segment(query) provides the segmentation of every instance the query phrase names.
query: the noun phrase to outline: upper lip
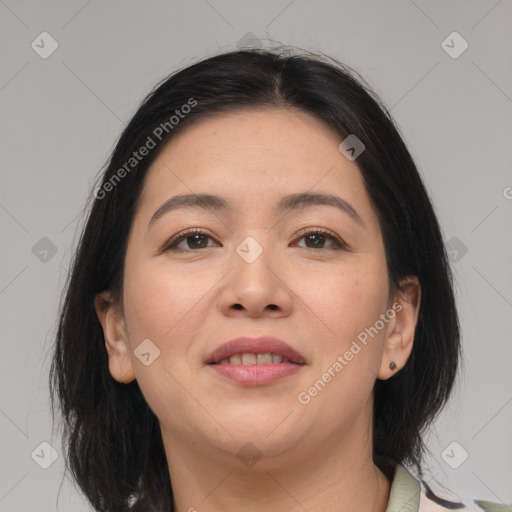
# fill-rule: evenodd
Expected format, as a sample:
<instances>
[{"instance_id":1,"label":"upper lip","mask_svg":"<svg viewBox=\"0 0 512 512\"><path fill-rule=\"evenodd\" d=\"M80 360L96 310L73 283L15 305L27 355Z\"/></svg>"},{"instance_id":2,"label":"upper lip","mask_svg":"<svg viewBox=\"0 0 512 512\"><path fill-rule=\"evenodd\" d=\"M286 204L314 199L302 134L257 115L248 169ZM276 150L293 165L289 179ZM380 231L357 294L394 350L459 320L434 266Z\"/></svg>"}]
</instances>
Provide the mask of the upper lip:
<instances>
[{"instance_id":1,"label":"upper lip","mask_svg":"<svg viewBox=\"0 0 512 512\"><path fill-rule=\"evenodd\" d=\"M264 336L256 338L241 337L231 340L217 347L209 356L206 361L207 364L219 363L222 359L229 358L233 355L237 354L254 353L254 354L269 353L278 354L286 358L291 362L299 364L304 364L304 357L289 345L280 339L268 336Z\"/></svg>"}]
</instances>

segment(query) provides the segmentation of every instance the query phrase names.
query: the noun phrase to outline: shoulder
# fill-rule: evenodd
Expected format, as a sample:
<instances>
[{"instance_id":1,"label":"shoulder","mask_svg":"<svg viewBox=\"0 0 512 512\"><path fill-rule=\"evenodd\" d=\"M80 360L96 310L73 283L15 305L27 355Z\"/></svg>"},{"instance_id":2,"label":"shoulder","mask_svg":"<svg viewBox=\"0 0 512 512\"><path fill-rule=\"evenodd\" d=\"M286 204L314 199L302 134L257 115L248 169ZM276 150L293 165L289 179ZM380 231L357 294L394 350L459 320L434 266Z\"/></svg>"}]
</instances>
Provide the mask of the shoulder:
<instances>
[{"instance_id":1,"label":"shoulder","mask_svg":"<svg viewBox=\"0 0 512 512\"><path fill-rule=\"evenodd\" d=\"M459 496L447 490L442 492L433 490L428 483L422 480L417 480L403 465L398 465L395 470L395 473L391 489L390 501L387 512L393 512L398 504L400 509L410 510L412 512L445 512L449 510L453 510L463 512L512 512L512 505L508 505L486 501L464 496L464 497ZM398 501L405 501L399 505Z\"/></svg>"}]
</instances>

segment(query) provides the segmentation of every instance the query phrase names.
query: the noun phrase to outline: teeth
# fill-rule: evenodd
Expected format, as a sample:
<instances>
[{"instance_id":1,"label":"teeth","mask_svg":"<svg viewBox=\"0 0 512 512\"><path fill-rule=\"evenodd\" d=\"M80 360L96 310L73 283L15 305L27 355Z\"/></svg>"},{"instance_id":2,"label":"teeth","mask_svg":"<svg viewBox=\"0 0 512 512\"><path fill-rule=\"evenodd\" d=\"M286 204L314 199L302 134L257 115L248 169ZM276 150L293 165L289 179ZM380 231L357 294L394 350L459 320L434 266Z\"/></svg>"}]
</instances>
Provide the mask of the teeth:
<instances>
[{"instance_id":1,"label":"teeth","mask_svg":"<svg viewBox=\"0 0 512 512\"><path fill-rule=\"evenodd\" d=\"M258 354L256 360L258 365L259 364L271 364L272 362L272 354L270 353L261 353L263 354Z\"/></svg>"},{"instance_id":2,"label":"teeth","mask_svg":"<svg viewBox=\"0 0 512 512\"><path fill-rule=\"evenodd\" d=\"M237 354L232 356L231 355L229 362L233 365L238 365L242 364L242 359L241 355Z\"/></svg>"},{"instance_id":3,"label":"teeth","mask_svg":"<svg viewBox=\"0 0 512 512\"><path fill-rule=\"evenodd\" d=\"M278 354L268 353L252 354L254 353L246 353L242 354L235 354L229 358L225 358L219 361L219 364L245 365L266 364L278 364L284 362L289 362L288 359Z\"/></svg>"},{"instance_id":4,"label":"teeth","mask_svg":"<svg viewBox=\"0 0 512 512\"><path fill-rule=\"evenodd\" d=\"M246 353L248 354L242 354L241 361L242 361L242 365L252 365L256 364L257 359L256 355L251 353Z\"/></svg>"}]
</instances>

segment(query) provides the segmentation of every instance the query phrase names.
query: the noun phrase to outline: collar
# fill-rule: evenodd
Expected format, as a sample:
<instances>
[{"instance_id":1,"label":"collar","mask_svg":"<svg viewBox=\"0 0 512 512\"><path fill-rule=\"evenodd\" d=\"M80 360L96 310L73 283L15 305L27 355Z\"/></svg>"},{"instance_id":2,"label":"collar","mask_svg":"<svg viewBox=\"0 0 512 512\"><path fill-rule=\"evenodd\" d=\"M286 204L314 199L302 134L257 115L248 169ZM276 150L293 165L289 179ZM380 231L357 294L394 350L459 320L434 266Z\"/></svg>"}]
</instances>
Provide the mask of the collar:
<instances>
[{"instance_id":1,"label":"collar","mask_svg":"<svg viewBox=\"0 0 512 512\"><path fill-rule=\"evenodd\" d=\"M420 484L417 479L412 476L405 467L398 463L395 468L394 478L393 479L390 490L390 495L386 512L418 512L420 500L421 488Z\"/></svg>"},{"instance_id":2,"label":"collar","mask_svg":"<svg viewBox=\"0 0 512 512\"><path fill-rule=\"evenodd\" d=\"M401 464L396 464L393 481L390 490L390 495L386 512L429 512L448 510L454 507L448 507L442 506L428 499L419 481ZM479 500L467 500L470 505L458 509L461 511L508 512L512 512L512 505L501 504Z\"/></svg>"}]
</instances>

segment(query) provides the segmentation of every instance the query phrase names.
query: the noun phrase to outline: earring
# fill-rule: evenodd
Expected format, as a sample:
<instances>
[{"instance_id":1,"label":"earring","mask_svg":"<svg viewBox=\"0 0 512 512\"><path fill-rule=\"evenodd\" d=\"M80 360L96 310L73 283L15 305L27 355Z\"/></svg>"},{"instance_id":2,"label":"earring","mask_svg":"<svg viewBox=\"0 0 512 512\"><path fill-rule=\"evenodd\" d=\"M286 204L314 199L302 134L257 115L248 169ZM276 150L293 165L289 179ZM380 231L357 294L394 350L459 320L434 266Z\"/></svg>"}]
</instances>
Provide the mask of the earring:
<instances>
[{"instance_id":1,"label":"earring","mask_svg":"<svg viewBox=\"0 0 512 512\"><path fill-rule=\"evenodd\" d=\"M391 370L395 370L397 366L395 362L393 361L392 361L389 366L389 367Z\"/></svg>"}]
</instances>

